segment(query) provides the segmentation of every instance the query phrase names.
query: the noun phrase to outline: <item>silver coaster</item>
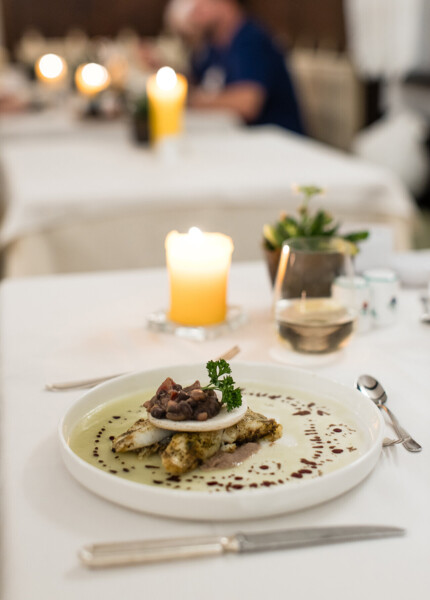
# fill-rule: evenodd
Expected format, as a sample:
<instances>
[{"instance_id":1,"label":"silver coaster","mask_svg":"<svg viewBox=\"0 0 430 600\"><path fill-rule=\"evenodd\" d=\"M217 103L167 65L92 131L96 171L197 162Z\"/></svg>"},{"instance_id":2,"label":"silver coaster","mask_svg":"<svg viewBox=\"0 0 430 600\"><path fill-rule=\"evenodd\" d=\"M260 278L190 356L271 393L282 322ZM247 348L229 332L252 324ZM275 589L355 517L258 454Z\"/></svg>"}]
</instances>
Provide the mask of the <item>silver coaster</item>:
<instances>
[{"instance_id":1,"label":"silver coaster","mask_svg":"<svg viewBox=\"0 0 430 600\"><path fill-rule=\"evenodd\" d=\"M197 341L204 341L216 338L235 330L241 326L247 321L247 317L241 307L235 306L230 306L227 310L226 320L219 324L208 326L186 326L170 321L167 312L163 310L157 311L151 314L147 318L147 328L151 331L155 331L170 334L182 338Z\"/></svg>"}]
</instances>

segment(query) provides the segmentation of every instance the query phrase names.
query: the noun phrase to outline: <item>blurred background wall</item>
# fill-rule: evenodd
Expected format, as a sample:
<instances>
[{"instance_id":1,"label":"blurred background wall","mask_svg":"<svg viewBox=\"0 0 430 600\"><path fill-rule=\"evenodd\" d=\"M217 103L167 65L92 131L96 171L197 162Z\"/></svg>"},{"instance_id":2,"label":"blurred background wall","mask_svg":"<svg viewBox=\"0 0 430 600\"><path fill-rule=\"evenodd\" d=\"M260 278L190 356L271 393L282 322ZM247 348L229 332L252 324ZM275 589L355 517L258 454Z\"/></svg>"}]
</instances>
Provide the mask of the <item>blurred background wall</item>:
<instances>
[{"instance_id":1,"label":"blurred background wall","mask_svg":"<svg viewBox=\"0 0 430 600\"><path fill-rule=\"evenodd\" d=\"M43 35L53 37L65 35L71 27L79 27L91 35L115 35L122 27L132 27L142 35L158 35L162 25L162 15L168 0L60 0L2 0L4 8L6 43L9 49L13 49L26 29L34 27L40 30ZM298 44L306 46L320 45L341 50L345 47L345 32L342 0L249 0L249 6L256 16L266 23L285 45L289 46Z\"/></svg>"},{"instance_id":2,"label":"blurred background wall","mask_svg":"<svg viewBox=\"0 0 430 600\"><path fill-rule=\"evenodd\" d=\"M25 30L31 27L39 29L42 34L48 37L64 36L70 28L78 27L84 30L89 36L100 35L108 36L116 34L121 27L134 27L141 35L156 35L161 28L162 16L167 0L104 0L45 0L36 2L32 0L3 0L6 37L6 43L9 49L13 48Z\"/></svg>"},{"instance_id":3,"label":"blurred background wall","mask_svg":"<svg viewBox=\"0 0 430 600\"><path fill-rule=\"evenodd\" d=\"M4 37L4 31L3 26L4 28L3 21L3 9L1 1L0 4L0 46L3 46L5 42Z\"/></svg>"}]
</instances>

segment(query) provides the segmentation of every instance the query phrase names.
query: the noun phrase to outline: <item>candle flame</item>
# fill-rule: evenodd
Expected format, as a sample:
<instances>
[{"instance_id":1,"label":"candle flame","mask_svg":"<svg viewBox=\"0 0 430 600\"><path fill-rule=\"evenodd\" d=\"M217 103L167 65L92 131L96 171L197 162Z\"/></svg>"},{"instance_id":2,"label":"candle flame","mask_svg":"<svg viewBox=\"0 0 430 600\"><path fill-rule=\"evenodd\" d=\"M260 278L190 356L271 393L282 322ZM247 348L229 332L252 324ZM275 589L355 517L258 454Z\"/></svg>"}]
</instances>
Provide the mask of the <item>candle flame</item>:
<instances>
[{"instance_id":1,"label":"candle flame","mask_svg":"<svg viewBox=\"0 0 430 600\"><path fill-rule=\"evenodd\" d=\"M194 226L195 227L191 227L188 232L189 236L194 240L199 240L203 237L203 233L199 228Z\"/></svg>"},{"instance_id":2,"label":"candle flame","mask_svg":"<svg viewBox=\"0 0 430 600\"><path fill-rule=\"evenodd\" d=\"M63 59L59 56L53 53L49 53L44 55L39 58L38 63L38 67L41 74L47 79L55 79L61 76L65 68L65 63Z\"/></svg>"},{"instance_id":3,"label":"candle flame","mask_svg":"<svg viewBox=\"0 0 430 600\"><path fill-rule=\"evenodd\" d=\"M109 80L109 74L106 68L100 64L94 63L89 63L82 67L82 80L89 86L96 88L102 88L107 87Z\"/></svg>"},{"instance_id":4,"label":"candle flame","mask_svg":"<svg viewBox=\"0 0 430 600\"><path fill-rule=\"evenodd\" d=\"M164 91L170 91L174 89L177 84L177 76L175 71L170 67L162 67L157 73L156 78L156 82L159 88Z\"/></svg>"}]
</instances>

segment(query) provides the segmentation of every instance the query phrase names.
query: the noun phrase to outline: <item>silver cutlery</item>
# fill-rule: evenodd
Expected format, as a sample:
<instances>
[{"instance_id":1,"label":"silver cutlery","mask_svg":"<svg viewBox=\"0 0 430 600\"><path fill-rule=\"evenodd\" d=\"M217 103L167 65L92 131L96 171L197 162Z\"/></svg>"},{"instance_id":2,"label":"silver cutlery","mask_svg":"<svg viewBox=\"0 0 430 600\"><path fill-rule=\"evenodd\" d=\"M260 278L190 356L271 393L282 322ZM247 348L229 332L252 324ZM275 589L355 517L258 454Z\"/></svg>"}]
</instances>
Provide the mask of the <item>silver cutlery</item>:
<instances>
[{"instance_id":1,"label":"silver cutlery","mask_svg":"<svg viewBox=\"0 0 430 600\"><path fill-rule=\"evenodd\" d=\"M100 384L116 378L127 374L126 372L122 373L90 379L79 380L67 382L47 383L45 386L45 390L53 392L58 392L63 391L83 389L90 389Z\"/></svg>"},{"instance_id":2,"label":"silver cutlery","mask_svg":"<svg viewBox=\"0 0 430 600\"><path fill-rule=\"evenodd\" d=\"M103 568L155 563L159 562L215 556L231 553L239 554L260 552L353 541L401 536L405 534L405 530L397 527L379 526L339 526L333 527L293 529L261 533L240 533L230 536L213 536L100 544L96 544L83 547L79 552L79 558L84 565L93 568Z\"/></svg>"},{"instance_id":3,"label":"silver cutlery","mask_svg":"<svg viewBox=\"0 0 430 600\"><path fill-rule=\"evenodd\" d=\"M390 419L394 429L400 439L396 443L402 443L405 448L410 452L419 452L423 449L400 424L396 417L386 405L387 399L387 395L381 384L373 377L369 375L361 375L358 379L356 385L359 391L360 391L370 399L382 410L384 410Z\"/></svg>"},{"instance_id":4,"label":"silver cutlery","mask_svg":"<svg viewBox=\"0 0 430 600\"><path fill-rule=\"evenodd\" d=\"M45 390L53 392L57 392L82 389L90 389L100 384L129 373L125 372L96 378L64 382L49 383L45 385ZM226 359L224 360L229 360L235 357L240 351L239 346L235 346L220 356L217 360Z\"/></svg>"},{"instance_id":5,"label":"silver cutlery","mask_svg":"<svg viewBox=\"0 0 430 600\"><path fill-rule=\"evenodd\" d=\"M422 296L424 297L421 297L421 301L424 307L424 311L422 314L420 319L422 323L430 324L430 298L426 296Z\"/></svg>"},{"instance_id":6,"label":"silver cutlery","mask_svg":"<svg viewBox=\"0 0 430 600\"><path fill-rule=\"evenodd\" d=\"M388 438L384 438L383 443L383 447L390 447L404 442L402 438L394 439Z\"/></svg>"}]
</instances>

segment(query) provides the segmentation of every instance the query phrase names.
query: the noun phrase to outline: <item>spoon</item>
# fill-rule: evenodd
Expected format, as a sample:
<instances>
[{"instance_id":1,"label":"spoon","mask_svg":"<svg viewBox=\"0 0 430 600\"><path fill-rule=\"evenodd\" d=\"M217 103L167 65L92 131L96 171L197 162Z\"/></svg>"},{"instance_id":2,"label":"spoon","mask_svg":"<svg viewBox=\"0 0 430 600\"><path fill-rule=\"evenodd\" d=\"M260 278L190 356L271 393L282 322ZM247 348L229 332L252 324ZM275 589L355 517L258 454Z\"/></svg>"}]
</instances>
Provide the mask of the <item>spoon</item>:
<instances>
[{"instance_id":1,"label":"spoon","mask_svg":"<svg viewBox=\"0 0 430 600\"><path fill-rule=\"evenodd\" d=\"M369 375L361 375L358 379L356 385L357 389L360 391L375 403L379 408L387 413L397 434L402 441L403 446L410 452L419 452L423 449L400 424L395 416L385 404L387 400L387 395L381 384L373 377Z\"/></svg>"},{"instance_id":2,"label":"spoon","mask_svg":"<svg viewBox=\"0 0 430 600\"><path fill-rule=\"evenodd\" d=\"M424 314L423 312L420 319L422 323L425 323L430 324L430 300L428 297L424 296L421 299L422 302L424 307Z\"/></svg>"}]
</instances>

